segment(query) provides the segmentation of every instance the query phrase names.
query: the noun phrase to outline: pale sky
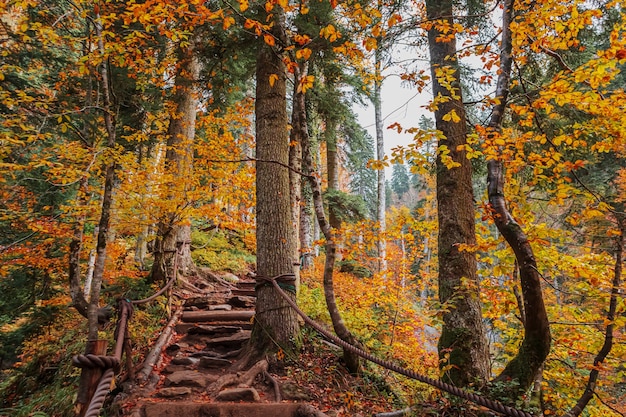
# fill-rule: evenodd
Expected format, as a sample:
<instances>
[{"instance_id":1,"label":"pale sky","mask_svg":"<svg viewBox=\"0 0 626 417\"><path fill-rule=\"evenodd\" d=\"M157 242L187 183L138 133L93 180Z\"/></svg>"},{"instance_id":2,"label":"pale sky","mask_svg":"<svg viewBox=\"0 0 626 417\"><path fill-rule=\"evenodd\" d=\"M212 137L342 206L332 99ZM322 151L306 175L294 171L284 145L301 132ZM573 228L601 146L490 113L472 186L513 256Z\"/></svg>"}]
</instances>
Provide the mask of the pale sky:
<instances>
[{"instance_id":1,"label":"pale sky","mask_svg":"<svg viewBox=\"0 0 626 417\"><path fill-rule=\"evenodd\" d=\"M421 115L431 116L424 107L431 99L431 91L428 86L419 94L416 88L402 84L398 76L386 77L382 87L382 107L385 148L385 154L391 156L391 149L399 145L407 146L412 140L412 135L400 134L395 129L386 129L390 125L397 122L404 128L417 127ZM376 141L374 110L372 104L365 108L356 104L354 109L360 123Z\"/></svg>"}]
</instances>

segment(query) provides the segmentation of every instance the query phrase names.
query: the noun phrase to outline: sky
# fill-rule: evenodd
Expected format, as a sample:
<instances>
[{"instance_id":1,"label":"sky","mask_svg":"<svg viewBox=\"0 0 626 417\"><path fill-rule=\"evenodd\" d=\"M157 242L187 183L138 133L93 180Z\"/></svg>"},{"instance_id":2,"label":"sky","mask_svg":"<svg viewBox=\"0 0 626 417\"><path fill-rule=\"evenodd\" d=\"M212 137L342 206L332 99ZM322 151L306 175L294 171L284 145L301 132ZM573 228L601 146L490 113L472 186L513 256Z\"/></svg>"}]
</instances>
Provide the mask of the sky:
<instances>
[{"instance_id":1,"label":"sky","mask_svg":"<svg viewBox=\"0 0 626 417\"><path fill-rule=\"evenodd\" d=\"M430 88L426 87L420 94L416 88L402 83L398 76L389 76L384 80L382 88L382 103L383 125L384 129L383 134L385 145L385 154L391 157L391 149L397 146L405 146L412 142L412 135L399 133L394 129L387 129L388 126L394 123L398 123L404 128L417 127L422 115L430 116L430 112L423 107L431 100ZM362 127L366 129L375 140L376 139L374 109L372 105L365 107L356 104L354 110Z\"/></svg>"}]
</instances>

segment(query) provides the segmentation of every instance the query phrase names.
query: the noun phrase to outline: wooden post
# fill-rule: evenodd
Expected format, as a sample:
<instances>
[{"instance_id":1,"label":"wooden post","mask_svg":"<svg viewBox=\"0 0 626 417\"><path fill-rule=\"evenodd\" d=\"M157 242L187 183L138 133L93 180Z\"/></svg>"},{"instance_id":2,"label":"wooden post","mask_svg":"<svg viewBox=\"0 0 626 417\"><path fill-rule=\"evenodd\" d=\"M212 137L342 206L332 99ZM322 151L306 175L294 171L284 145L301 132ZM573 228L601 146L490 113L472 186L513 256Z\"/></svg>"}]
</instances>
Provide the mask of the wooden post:
<instances>
[{"instance_id":1,"label":"wooden post","mask_svg":"<svg viewBox=\"0 0 626 417\"><path fill-rule=\"evenodd\" d=\"M84 417L98 384L99 380L103 373L103 370L99 368L83 368L81 375L76 402L74 407L75 415L78 417ZM108 342L104 340L87 341L85 353L87 354L102 355L102 356L106 355Z\"/></svg>"}]
</instances>

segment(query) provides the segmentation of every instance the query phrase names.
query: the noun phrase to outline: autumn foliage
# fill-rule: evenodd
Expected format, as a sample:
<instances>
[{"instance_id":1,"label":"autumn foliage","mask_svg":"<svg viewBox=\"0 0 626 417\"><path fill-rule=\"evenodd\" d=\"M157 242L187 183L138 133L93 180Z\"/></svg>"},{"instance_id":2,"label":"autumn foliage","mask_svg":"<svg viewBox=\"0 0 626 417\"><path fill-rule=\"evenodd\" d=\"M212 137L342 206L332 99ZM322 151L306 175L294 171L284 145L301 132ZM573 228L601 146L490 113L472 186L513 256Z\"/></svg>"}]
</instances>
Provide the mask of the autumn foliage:
<instances>
[{"instance_id":1,"label":"autumn foliage","mask_svg":"<svg viewBox=\"0 0 626 417\"><path fill-rule=\"evenodd\" d=\"M324 110L320 91L333 81L341 94L369 94L373 80L372 56L386 37L411 42L410 63L388 67L424 100L408 112L430 115L450 99L429 96L432 78L416 58L425 56L426 32L437 26L442 43L456 36L466 86L465 111L452 109L443 116L444 122L468 124L467 142L455 149L435 145L442 133L424 126L402 125L391 118L385 120L391 131L411 136L412 144L395 148L387 158L361 161L366 170L386 169L393 163L407 163L411 171L411 191L387 210L387 228L383 233L372 219L352 219L335 232L340 257L333 275L337 300L347 326L368 350L435 379L450 369L449 354L436 352L443 316L452 306L438 301L437 210L435 187L435 157L452 170L459 166L450 155L462 151L472 163L477 244L455 248L476 255L479 293L493 376L498 374L516 353L524 335L524 305L515 255L497 230L485 187L485 164L492 159L503 163L507 207L529 240L535 255L552 336L552 347L533 388L520 397L501 400L549 416L572 409L595 370L599 375L586 413L591 416L625 414L626 306L622 273L626 198L626 21L621 1L605 0L594 3L573 0L515 1L511 25L513 66L502 129L493 133L486 122L499 99L493 94L500 73L500 2L467 2L473 14L451 24L427 20L422 2L401 2L403 7L385 2L326 1L210 2L193 1L97 2L50 2L29 0L3 2L0 6L0 311L2 369L23 369L31 361L43 369L67 359L64 351L37 356L35 346L66 342L63 329L84 325L72 311L68 275L70 244L80 236L81 285L85 286L95 260L107 165L114 165L115 175L101 305L112 304L117 297L157 288L146 286L159 222L192 226L195 262L203 266L235 270L231 259L255 259L255 157L253 75L257 41L280 50L290 91L307 97L308 123L315 149L326 150ZM198 103L195 135L186 156L193 159L193 170L183 179L165 162L169 122L178 116L173 108L174 80L180 65L175 51L197 44L203 70L194 82ZM316 320L329 322L322 286L324 238L318 238L310 252L320 252L312 267L303 271L298 303ZM378 369L382 376L408 405L431 400L440 394ZM341 191L346 191L354 173L345 168L352 147L347 132L338 130ZM111 75L112 108L104 109L102 67ZM433 73L441 86L454 84L454 70L442 66ZM275 35L273 19L278 9L287 16L284 37ZM387 241L387 271L379 271L378 240ZM107 147L107 115L115 117L116 143ZM311 174L327 185L324 155ZM596 358L611 339L611 350L600 362ZM3 399L1 407L15 407L15 397ZM226 262L214 253L235 252ZM271 17L257 20L259 6ZM267 81L273 86L280 76L272 73Z\"/></svg>"}]
</instances>

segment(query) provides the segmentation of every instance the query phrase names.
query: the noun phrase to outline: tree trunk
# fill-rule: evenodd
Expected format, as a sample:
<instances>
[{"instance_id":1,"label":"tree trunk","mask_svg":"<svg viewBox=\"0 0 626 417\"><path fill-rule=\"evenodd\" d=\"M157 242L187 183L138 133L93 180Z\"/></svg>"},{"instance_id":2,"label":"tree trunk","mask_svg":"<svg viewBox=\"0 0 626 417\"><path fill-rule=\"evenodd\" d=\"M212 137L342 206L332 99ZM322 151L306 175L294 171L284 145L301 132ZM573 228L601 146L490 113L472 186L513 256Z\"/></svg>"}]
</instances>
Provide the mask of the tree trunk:
<instances>
[{"instance_id":1,"label":"tree trunk","mask_svg":"<svg viewBox=\"0 0 626 417\"><path fill-rule=\"evenodd\" d=\"M314 255L312 246L313 244L313 214L310 188L308 184L302 183L302 197L303 203L300 208L300 222L299 233L301 253L301 269L309 269L313 264L313 257Z\"/></svg>"},{"instance_id":2,"label":"tree trunk","mask_svg":"<svg viewBox=\"0 0 626 417\"><path fill-rule=\"evenodd\" d=\"M257 272L259 276L269 278L283 275L287 278L294 273L295 236L292 230L292 219L289 188L289 171L285 167L289 162L289 145L286 94L286 70L281 55L266 44L262 44L259 48L256 67L256 101L255 106L257 173L256 179L257 259ZM299 325L296 313L273 287L271 284L260 281L257 291L256 312L250 345L258 356L281 349L290 352L295 352L300 342ZM272 32L279 40L284 38L284 17L276 7ZM280 284L295 301L295 286L286 279L277 279ZM275 163L260 161L275 161Z\"/></svg>"},{"instance_id":3,"label":"tree trunk","mask_svg":"<svg viewBox=\"0 0 626 417\"><path fill-rule=\"evenodd\" d=\"M313 262L312 245L313 241L312 232L313 214L311 196L311 191L306 179L298 174L297 179L300 189L300 200L298 205L292 204L292 207L299 213L298 226L300 269L306 269L312 266ZM299 162L298 169L302 171L302 138L306 135L308 138L308 132L304 94L294 91L292 118L292 134L297 140ZM293 177L295 173L289 173Z\"/></svg>"},{"instance_id":4,"label":"tree trunk","mask_svg":"<svg viewBox=\"0 0 626 417\"><path fill-rule=\"evenodd\" d=\"M291 169L289 172L291 208L292 217L292 228L294 235L295 247L294 258L301 268L304 261L303 253L306 249L302 246L300 229L301 225L300 217L302 213L301 207L302 199L302 184L303 180L300 174L302 170L302 155L301 138L303 130L306 130L306 119L302 120L300 116L300 112L296 107L296 99L295 99L298 90L294 89L294 96L293 103L290 140L289 147L289 165ZM299 290L300 280L299 268L295 268L296 280L296 290Z\"/></svg>"},{"instance_id":5,"label":"tree trunk","mask_svg":"<svg viewBox=\"0 0 626 417\"><path fill-rule=\"evenodd\" d=\"M324 134L326 143L327 175L327 191L339 191L339 166L337 140L337 120L331 115L327 116L325 121L326 127ZM330 225L333 229L341 229L341 222L336 212L336 209L329 204L328 217Z\"/></svg>"},{"instance_id":6,"label":"tree trunk","mask_svg":"<svg viewBox=\"0 0 626 417\"><path fill-rule=\"evenodd\" d=\"M460 86L460 78L456 53L456 41L454 36L440 32L440 24L452 26L453 0L426 0L428 19L435 22L428 32L431 71L433 82L433 94L436 106L435 115L437 130L443 132L438 145L448 147L449 156L456 166L450 169L439 153L436 160L439 234L438 248L439 270L439 298L448 310L443 315L443 326L438 348L441 359L449 358L441 363L447 369L444 378L458 386L483 385L489 376L489 361L486 336L482 321L475 256L472 252L459 250L459 245L475 245L474 199L472 185L472 168L464 150L457 149L466 143L467 128ZM453 80L451 88L438 81L438 70L443 68L451 70ZM444 121L444 116L453 111L461 119L457 121ZM450 39L443 42L439 37Z\"/></svg>"},{"instance_id":7,"label":"tree trunk","mask_svg":"<svg viewBox=\"0 0 626 417\"><path fill-rule=\"evenodd\" d=\"M171 115L168 131L167 148L165 159L166 173L172 176L172 181L169 191L168 199L175 202L176 206L163 216L158 226L158 239L152 271L152 281L165 283L174 274L173 267L175 254L177 250L181 253L177 265L184 275L190 274L195 268L191 255L191 229L185 214L186 207L190 202L187 195L191 188L191 177L193 170L193 143L195 135L196 115L198 107L197 93L194 88L194 83L198 79L200 71L200 65L194 46L179 51L180 55L179 67L175 80L173 102L174 109Z\"/></svg>"},{"instance_id":8,"label":"tree trunk","mask_svg":"<svg viewBox=\"0 0 626 417\"><path fill-rule=\"evenodd\" d=\"M516 356L508 364L496 380L501 381L515 381L511 389L513 397L523 393L532 385L550 350L551 338L549 324L542 293L541 278L532 248L524 232L508 211L504 196L504 167L500 159L493 159L487 162L487 181L489 202L493 212L493 219L499 231L514 252L519 269L525 318L524 323L524 338ZM500 64L500 69L496 89L496 95L498 104L494 106L489 126L489 135L499 135L510 87L510 74L512 66L512 36L510 28L513 9L513 0L508 0L504 2Z\"/></svg>"},{"instance_id":9,"label":"tree trunk","mask_svg":"<svg viewBox=\"0 0 626 417\"><path fill-rule=\"evenodd\" d=\"M375 73L373 102L375 113L375 127L376 137L377 159L382 161L385 155L383 129L382 104L381 91L382 87L381 58L382 52L377 49L375 53ZM386 191L385 170L380 168L377 172L378 187L377 212L377 220L379 224L379 236L377 244L378 248L378 261L379 271L384 271L387 269L386 252L386 241L384 236L386 229Z\"/></svg>"}]
</instances>

